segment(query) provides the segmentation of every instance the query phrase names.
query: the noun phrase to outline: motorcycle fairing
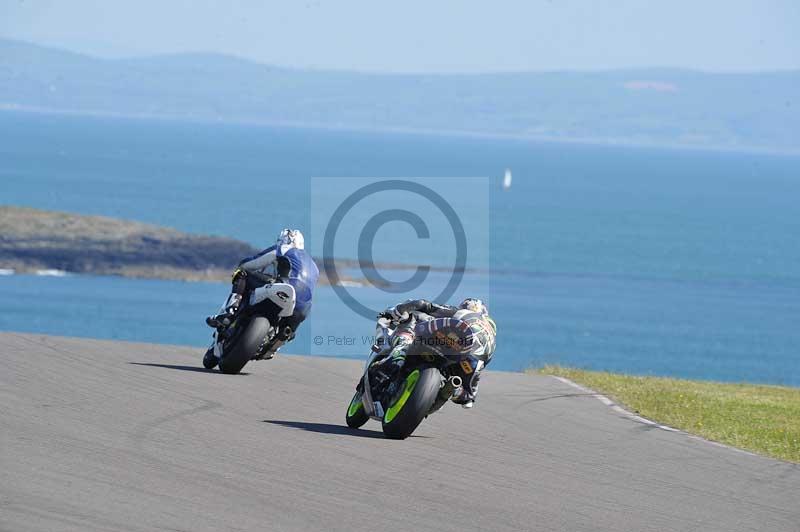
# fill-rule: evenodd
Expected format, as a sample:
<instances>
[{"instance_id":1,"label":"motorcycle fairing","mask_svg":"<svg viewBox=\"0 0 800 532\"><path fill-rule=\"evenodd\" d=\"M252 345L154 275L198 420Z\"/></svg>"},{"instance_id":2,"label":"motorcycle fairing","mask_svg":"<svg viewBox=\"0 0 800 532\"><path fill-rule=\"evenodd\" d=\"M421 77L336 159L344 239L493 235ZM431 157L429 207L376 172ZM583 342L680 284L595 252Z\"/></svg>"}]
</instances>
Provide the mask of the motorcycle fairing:
<instances>
[{"instance_id":1,"label":"motorcycle fairing","mask_svg":"<svg viewBox=\"0 0 800 532\"><path fill-rule=\"evenodd\" d=\"M291 316L294 311L296 300L296 294L295 289L292 285L285 283L273 283L254 289L250 297L250 305L256 305L267 299L278 306L280 310L278 316L283 317Z\"/></svg>"}]
</instances>

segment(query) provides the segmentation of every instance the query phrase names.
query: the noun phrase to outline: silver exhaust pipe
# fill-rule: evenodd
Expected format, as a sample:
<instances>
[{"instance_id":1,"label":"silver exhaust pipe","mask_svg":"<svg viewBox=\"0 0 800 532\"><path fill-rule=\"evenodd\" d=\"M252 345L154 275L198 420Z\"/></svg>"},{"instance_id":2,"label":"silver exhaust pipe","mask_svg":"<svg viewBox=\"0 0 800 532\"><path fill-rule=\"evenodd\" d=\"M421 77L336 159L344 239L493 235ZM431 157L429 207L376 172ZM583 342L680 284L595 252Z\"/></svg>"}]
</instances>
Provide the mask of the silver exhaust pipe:
<instances>
[{"instance_id":1,"label":"silver exhaust pipe","mask_svg":"<svg viewBox=\"0 0 800 532\"><path fill-rule=\"evenodd\" d=\"M453 388L458 388L462 386L462 379L458 376L452 376L449 378L449 382Z\"/></svg>"}]
</instances>

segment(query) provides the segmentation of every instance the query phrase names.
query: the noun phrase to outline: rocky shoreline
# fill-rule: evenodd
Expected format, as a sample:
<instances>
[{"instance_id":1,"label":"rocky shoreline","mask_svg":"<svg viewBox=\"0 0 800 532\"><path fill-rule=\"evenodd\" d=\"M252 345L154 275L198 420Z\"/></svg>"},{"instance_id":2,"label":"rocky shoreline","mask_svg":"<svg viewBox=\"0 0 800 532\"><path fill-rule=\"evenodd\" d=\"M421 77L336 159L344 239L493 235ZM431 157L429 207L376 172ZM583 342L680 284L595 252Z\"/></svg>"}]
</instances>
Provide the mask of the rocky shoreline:
<instances>
[{"instance_id":1,"label":"rocky shoreline","mask_svg":"<svg viewBox=\"0 0 800 532\"><path fill-rule=\"evenodd\" d=\"M26 273L53 275L68 273L195 281L227 281L239 260L260 251L247 243L230 238L191 234L167 228L131 221L99 216L91 216L10 206L0 206L0 272L5 274ZM339 282L351 284L365 284L363 280L342 277ZM320 284L329 284L322 270Z\"/></svg>"}]
</instances>

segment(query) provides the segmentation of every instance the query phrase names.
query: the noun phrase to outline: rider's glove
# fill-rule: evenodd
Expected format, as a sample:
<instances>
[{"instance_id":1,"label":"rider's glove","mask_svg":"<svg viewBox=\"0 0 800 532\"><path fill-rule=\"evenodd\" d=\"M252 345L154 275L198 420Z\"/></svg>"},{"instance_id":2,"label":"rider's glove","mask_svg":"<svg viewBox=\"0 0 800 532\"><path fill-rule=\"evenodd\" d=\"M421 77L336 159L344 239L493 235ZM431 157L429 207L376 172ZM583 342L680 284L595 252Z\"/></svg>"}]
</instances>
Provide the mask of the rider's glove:
<instances>
[{"instance_id":1,"label":"rider's glove","mask_svg":"<svg viewBox=\"0 0 800 532\"><path fill-rule=\"evenodd\" d=\"M410 317L409 312L401 312L395 307L389 307L385 312L391 316L394 321L401 322L407 321Z\"/></svg>"},{"instance_id":2,"label":"rider's glove","mask_svg":"<svg viewBox=\"0 0 800 532\"><path fill-rule=\"evenodd\" d=\"M247 275L247 271L241 268L237 268L234 272L232 276L231 282L235 283L240 279L244 279Z\"/></svg>"}]
</instances>

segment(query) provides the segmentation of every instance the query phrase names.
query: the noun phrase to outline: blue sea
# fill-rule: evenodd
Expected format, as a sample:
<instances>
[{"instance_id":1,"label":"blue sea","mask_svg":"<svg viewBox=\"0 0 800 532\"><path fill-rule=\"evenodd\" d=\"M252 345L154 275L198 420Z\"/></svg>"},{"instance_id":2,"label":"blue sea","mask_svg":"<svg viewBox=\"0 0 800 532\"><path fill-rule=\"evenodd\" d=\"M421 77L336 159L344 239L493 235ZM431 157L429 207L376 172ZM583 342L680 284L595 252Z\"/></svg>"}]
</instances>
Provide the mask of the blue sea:
<instances>
[{"instance_id":1,"label":"blue sea","mask_svg":"<svg viewBox=\"0 0 800 532\"><path fill-rule=\"evenodd\" d=\"M548 362L642 374L800 385L800 158L791 156L586 145L424 135L354 132L221 124L57 116L0 112L0 203L133 219L193 232L231 236L266 247L283 226L307 228L308 246L316 256L322 253L321 227L350 180L411 179L431 186L459 211L469 237L468 270L450 301L473 294L486 299L499 325L498 348L492 368L516 371ZM209 336L202 317L216 310L228 291L226 284L124 279L115 277L0 275L0 329L198 346L199 355ZM331 287L318 288L311 317L287 352L354 357L365 357L373 324L347 308ZM423 263L448 269L454 255L445 233L421 242L410 228L399 224L380 231L373 250L376 262ZM370 308L381 308L407 296L368 287L348 287L349 294ZM434 271L414 295L434 297L451 276L448 271ZM396 203L426 218L430 208L406 198ZM356 243L360 233L345 224L338 238ZM500 183L506 167L513 171L513 185L505 191ZM337 248L337 257L354 258L356 244ZM390 270L384 276L394 280L409 277L410 271ZM431 223L432 234L445 224Z\"/></svg>"}]
</instances>

